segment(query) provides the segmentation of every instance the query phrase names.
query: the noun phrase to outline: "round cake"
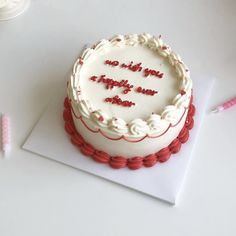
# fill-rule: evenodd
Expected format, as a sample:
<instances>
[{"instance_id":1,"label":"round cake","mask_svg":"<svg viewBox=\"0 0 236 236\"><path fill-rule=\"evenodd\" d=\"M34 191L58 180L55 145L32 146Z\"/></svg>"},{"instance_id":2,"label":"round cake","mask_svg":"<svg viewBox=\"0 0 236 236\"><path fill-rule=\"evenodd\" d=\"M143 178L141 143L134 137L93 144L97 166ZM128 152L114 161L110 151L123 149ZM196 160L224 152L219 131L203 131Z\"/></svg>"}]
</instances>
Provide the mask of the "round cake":
<instances>
[{"instance_id":1,"label":"round cake","mask_svg":"<svg viewBox=\"0 0 236 236\"><path fill-rule=\"evenodd\" d=\"M164 44L160 36L156 37L147 34L117 35L108 40L102 40L90 48L85 48L74 65L72 73L67 85L67 97L65 101L64 117L66 130L71 136L72 143L79 146L83 154L90 156L96 161L109 164L116 169L127 166L131 169L137 169L143 166L152 166L157 162L163 162L169 159L170 155L179 151L181 144L187 142L189 130L193 127L193 117L195 109L192 103L192 82L188 68L178 55L172 51L168 45Z\"/></svg>"}]
</instances>

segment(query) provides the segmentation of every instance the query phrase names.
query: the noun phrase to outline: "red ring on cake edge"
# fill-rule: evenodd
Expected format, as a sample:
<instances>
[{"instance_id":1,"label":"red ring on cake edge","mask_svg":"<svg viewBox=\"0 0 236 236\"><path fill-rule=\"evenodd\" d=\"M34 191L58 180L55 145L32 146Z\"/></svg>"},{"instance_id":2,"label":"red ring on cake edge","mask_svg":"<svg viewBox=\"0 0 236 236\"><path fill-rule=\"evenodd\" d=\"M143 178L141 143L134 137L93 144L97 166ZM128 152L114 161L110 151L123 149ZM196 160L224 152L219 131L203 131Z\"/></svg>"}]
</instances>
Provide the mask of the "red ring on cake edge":
<instances>
[{"instance_id":1,"label":"red ring on cake edge","mask_svg":"<svg viewBox=\"0 0 236 236\"><path fill-rule=\"evenodd\" d=\"M195 107L192 102L192 97L191 99L187 116L184 126L177 137L166 147L155 153L148 155L144 157L137 156L130 158L125 158L121 156L111 156L105 152L96 149L91 145L85 141L75 128L71 112L70 104L67 97L66 97L64 101L64 107L63 118L65 122L65 128L66 132L70 135L72 144L79 147L81 152L86 156L92 157L91 158L98 163L109 164L112 168L117 169L127 167L132 170L136 170L142 167L150 167L154 166L157 162L161 163L165 162L170 159L171 154L175 154L179 152L181 148L182 144L187 143L189 136L189 131L193 128L194 124Z\"/></svg>"}]
</instances>

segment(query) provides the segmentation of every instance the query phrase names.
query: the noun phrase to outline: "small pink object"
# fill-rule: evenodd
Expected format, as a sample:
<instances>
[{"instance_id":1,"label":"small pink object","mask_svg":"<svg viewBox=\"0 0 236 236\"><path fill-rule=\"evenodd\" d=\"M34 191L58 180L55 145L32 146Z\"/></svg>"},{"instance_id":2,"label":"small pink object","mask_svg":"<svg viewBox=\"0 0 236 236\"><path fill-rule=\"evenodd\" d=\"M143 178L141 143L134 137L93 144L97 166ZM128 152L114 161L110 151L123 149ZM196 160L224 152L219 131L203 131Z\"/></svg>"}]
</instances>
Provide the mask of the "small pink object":
<instances>
[{"instance_id":1,"label":"small pink object","mask_svg":"<svg viewBox=\"0 0 236 236\"><path fill-rule=\"evenodd\" d=\"M212 113L217 113L227 109L235 105L236 105L236 97L233 98L226 102L221 105L217 106L216 108L212 110Z\"/></svg>"},{"instance_id":2,"label":"small pink object","mask_svg":"<svg viewBox=\"0 0 236 236\"><path fill-rule=\"evenodd\" d=\"M5 114L3 114L1 118L2 135L2 150L4 155L5 155L9 152L11 147L10 142L10 122L9 117Z\"/></svg>"}]
</instances>

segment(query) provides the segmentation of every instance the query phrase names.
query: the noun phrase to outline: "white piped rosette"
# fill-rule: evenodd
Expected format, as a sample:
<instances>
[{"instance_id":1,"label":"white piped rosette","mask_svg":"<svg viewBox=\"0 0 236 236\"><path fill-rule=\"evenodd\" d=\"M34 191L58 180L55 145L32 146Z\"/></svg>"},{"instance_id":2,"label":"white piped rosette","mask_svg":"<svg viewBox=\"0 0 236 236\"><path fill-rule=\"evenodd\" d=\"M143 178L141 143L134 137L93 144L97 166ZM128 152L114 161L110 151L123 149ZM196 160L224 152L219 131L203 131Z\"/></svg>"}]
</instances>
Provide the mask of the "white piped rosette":
<instances>
[{"instance_id":1,"label":"white piped rosette","mask_svg":"<svg viewBox=\"0 0 236 236\"><path fill-rule=\"evenodd\" d=\"M80 57L75 63L72 72L71 78L69 81L67 89L69 98L74 105L73 108L77 107L76 111L80 116L90 120L90 125L94 123L94 127L89 127L92 128L97 127L103 131L112 136L112 138L117 137L125 137L126 140L130 138L131 140L140 139L144 137L158 137L167 131L171 126L175 126L181 120L188 108L191 99L192 91L192 82L188 68L181 59L180 56L173 52L170 47L163 42L160 36L158 37L154 37L149 34L144 33L139 35L136 34L123 36L124 35L118 35L113 37L109 40L103 40L94 45L92 48L87 48L82 52ZM150 114L145 120L143 119L137 118L127 123L123 119L114 117L109 117L101 111L95 110L90 106L89 101L84 100L82 92L78 96L78 89L80 81L80 71L83 64L84 63L92 58L94 54L104 53L107 50L112 47L122 47L122 45L135 45L137 44L144 45L156 52L161 56L165 58L170 65L175 69L176 75L180 81L179 94L176 95L170 105L166 106L160 114Z\"/></svg>"}]
</instances>

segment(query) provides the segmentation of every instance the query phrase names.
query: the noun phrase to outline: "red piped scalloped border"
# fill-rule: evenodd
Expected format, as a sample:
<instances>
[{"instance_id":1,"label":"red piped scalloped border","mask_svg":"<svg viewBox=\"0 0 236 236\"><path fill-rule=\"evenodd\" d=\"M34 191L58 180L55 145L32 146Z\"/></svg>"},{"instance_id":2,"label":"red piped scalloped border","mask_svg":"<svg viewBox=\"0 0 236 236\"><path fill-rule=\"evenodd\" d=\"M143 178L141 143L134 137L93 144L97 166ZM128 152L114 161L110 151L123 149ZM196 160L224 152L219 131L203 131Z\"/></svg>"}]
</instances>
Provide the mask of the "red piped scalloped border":
<instances>
[{"instance_id":1,"label":"red piped scalloped border","mask_svg":"<svg viewBox=\"0 0 236 236\"><path fill-rule=\"evenodd\" d=\"M105 152L97 150L91 145L85 141L75 128L71 112L71 108L67 98L66 98L64 102L64 109L63 116L65 123L65 129L67 133L71 136L71 143L79 147L81 152L86 156L90 157L97 162L109 164L112 168L117 169L127 167L132 170L138 169L142 167L150 167L154 166L158 162L162 163L166 161L170 158L171 154L174 154L180 151L182 144L186 143L189 137L189 131L194 127L194 121L193 117L195 113L195 106L191 103L188 112L184 127L182 129L179 134L177 138L176 138L166 147L155 153L142 157L136 156L128 159L121 156L111 156Z\"/></svg>"}]
</instances>

